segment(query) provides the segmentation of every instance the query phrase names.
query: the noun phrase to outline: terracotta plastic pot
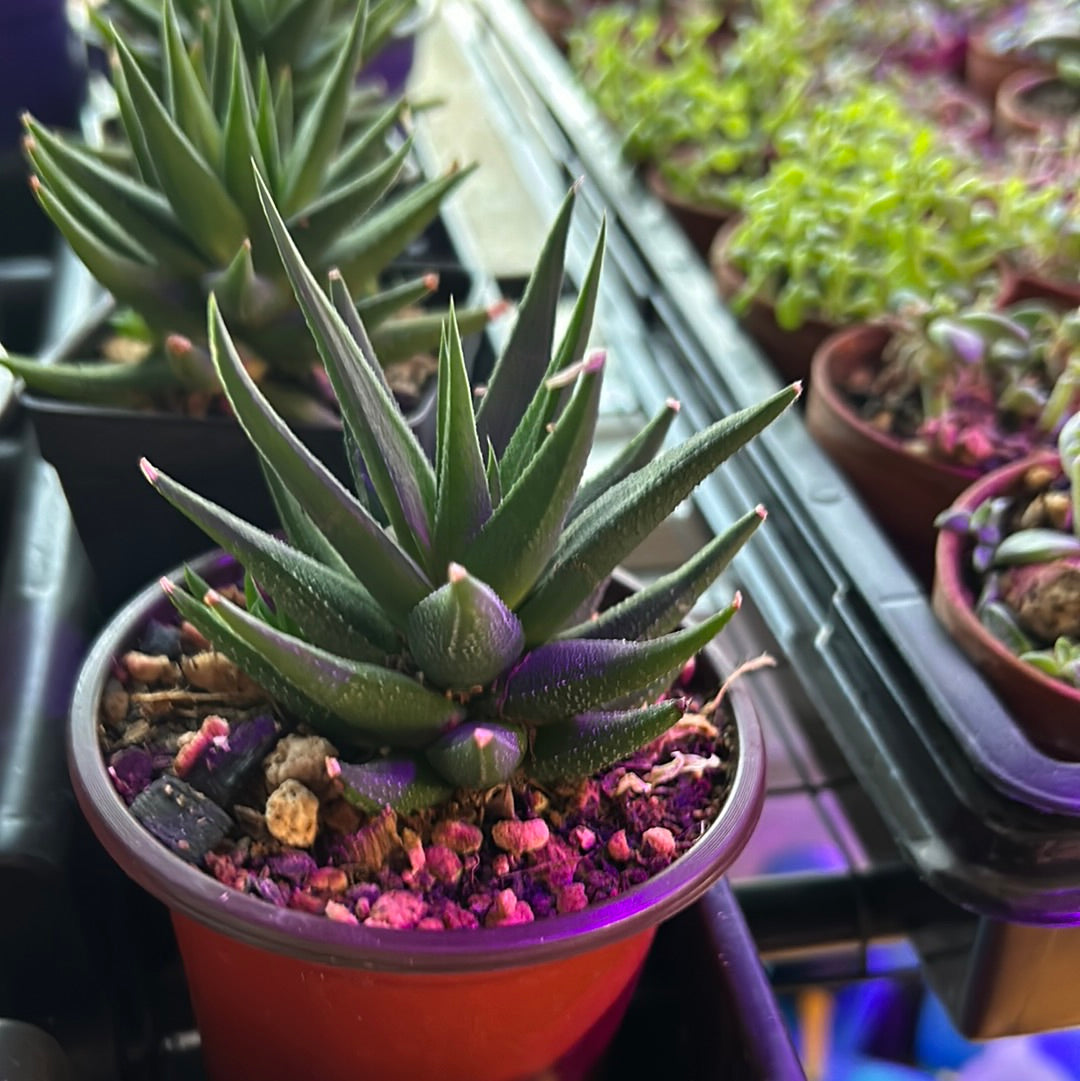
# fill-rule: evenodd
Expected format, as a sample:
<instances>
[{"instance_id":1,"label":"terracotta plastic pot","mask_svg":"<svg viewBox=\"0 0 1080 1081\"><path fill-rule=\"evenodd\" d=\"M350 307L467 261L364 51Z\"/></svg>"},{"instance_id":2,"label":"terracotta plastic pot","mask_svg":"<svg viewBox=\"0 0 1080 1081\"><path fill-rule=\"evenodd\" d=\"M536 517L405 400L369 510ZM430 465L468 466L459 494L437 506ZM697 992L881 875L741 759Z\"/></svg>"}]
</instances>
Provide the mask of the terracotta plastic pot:
<instances>
[{"instance_id":1,"label":"terracotta plastic pot","mask_svg":"<svg viewBox=\"0 0 1080 1081\"><path fill-rule=\"evenodd\" d=\"M999 309L1020 301L1034 299L1049 301L1053 305L1062 309L1069 309L1080 306L1080 280L1072 282L1044 277L1036 273L1014 267L1004 260L999 266L1000 286L995 303Z\"/></svg>"},{"instance_id":2,"label":"terracotta plastic pot","mask_svg":"<svg viewBox=\"0 0 1080 1081\"><path fill-rule=\"evenodd\" d=\"M1063 132L1076 113L1057 113L1039 107L1036 100L1039 94L1053 90L1056 86L1069 93L1067 85L1062 83L1057 76L1040 69L1025 68L1010 75L999 86L995 100L995 131L1000 139L1013 135L1032 137Z\"/></svg>"},{"instance_id":3,"label":"terracotta plastic pot","mask_svg":"<svg viewBox=\"0 0 1080 1081\"><path fill-rule=\"evenodd\" d=\"M1044 71L1050 70L1026 54L1015 50L1001 53L992 50L987 43L989 29L985 28L971 34L968 39L965 63L965 82L971 90L988 103L994 103L998 89L1004 80L1021 69L1040 69Z\"/></svg>"},{"instance_id":4,"label":"terracotta plastic pot","mask_svg":"<svg viewBox=\"0 0 1080 1081\"><path fill-rule=\"evenodd\" d=\"M812 356L823 341L838 329L835 324L812 318L806 320L795 330L785 330L778 325L773 304L764 298L754 297L737 317L741 325L759 346L787 382L805 378L809 375ZM715 237L708 254L710 266L722 299L731 300L740 293L746 282L745 274L730 260L728 253L732 235L742 219L736 218L728 222Z\"/></svg>"},{"instance_id":5,"label":"terracotta plastic pot","mask_svg":"<svg viewBox=\"0 0 1080 1081\"><path fill-rule=\"evenodd\" d=\"M549 0L526 0L526 7L548 37L562 53L566 53L568 49L567 35L574 25L574 16L567 7Z\"/></svg>"},{"instance_id":6,"label":"terracotta plastic pot","mask_svg":"<svg viewBox=\"0 0 1080 1081\"><path fill-rule=\"evenodd\" d=\"M973 610L975 595L966 571L970 564L970 539L951 531L941 531L936 544L932 608L955 640L989 682L1032 743L1049 755L1072 760L1080 760L1080 690L1053 678L1017 658L982 626ZM1035 465L1060 470L1060 461L1054 452L1043 452L1009 464L982 477L965 490L953 503L960 509L973 510L987 499L1016 492L1026 472Z\"/></svg>"},{"instance_id":7,"label":"terracotta plastic pot","mask_svg":"<svg viewBox=\"0 0 1080 1081\"><path fill-rule=\"evenodd\" d=\"M934 517L957 497L976 476L976 471L932 461L912 454L902 442L872 427L853 410L845 389L856 372L876 369L891 331L876 325L861 325L838 332L826 340L813 358L805 417L808 430L844 473L906 561L927 585L932 581L935 536Z\"/></svg>"},{"instance_id":8,"label":"terracotta plastic pot","mask_svg":"<svg viewBox=\"0 0 1080 1081\"><path fill-rule=\"evenodd\" d=\"M708 257L710 247L718 232L733 217L733 212L710 207L685 199L674 192L657 167L651 166L646 169L645 178L647 186L666 206L695 248L704 258Z\"/></svg>"},{"instance_id":9,"label":"terracotta plastic pot","mask_svg":"<svg viewBox=\"0 0 1080 1081\"><path fill-rule=\"evenodd\" d=\"M76 685L68 734L69 767L78 801L98 838L125 872L170 908L200 1031L208 1075L216 1081L312 1078L329 1081L524 1081L534 1078L582 1081L598 1060L623 1014L657 925L699 898L723 874L747 841L764 799L764 752L759 724L747 695L736 683L732 696L739 751L731 792L719 817L689 852L655 877L616 898L579 912L515 927L438 933L355 927L273 905L228 888L166 850L137 823L113 788L98 747L98 706L115 655L128 648L149 617L167 618L169 608L156 584L143 591L112 619L90 650ZM195 564L212 583L236 579L236 564L218 551ZM715 670L720 661L711 650L701 655Z\"/></svg>"}]
</instances>

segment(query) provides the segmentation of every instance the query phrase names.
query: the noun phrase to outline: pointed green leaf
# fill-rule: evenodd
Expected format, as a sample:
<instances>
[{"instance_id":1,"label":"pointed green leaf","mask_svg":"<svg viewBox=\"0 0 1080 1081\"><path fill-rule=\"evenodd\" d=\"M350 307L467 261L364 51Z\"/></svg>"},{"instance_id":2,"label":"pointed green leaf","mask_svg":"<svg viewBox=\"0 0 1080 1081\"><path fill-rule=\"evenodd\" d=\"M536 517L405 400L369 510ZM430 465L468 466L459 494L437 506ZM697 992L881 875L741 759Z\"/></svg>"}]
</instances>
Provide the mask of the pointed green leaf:
<instances>
[{"instance_id":1,"label":"pointed green leaf","mask_svg":"<svg viewBox=\"0 0 1080 1081\"><path fill-rule=\"evenodd\" d=\"M221 151L222 133L210 101L188 53L171 0L163 0L161 23L161 44L164 62L165 90L169 111L203 158L211 162L217 161Z\"/></svg>"},{"instance_id":2,"label":"pointed green leaf","mask_svg":"<svg viewBox=\"0 0 1080 1081\"><path fill-rule=\"evenodd\" d=\"M387 137L404 112L404 102L399 99L394 101L371 122L347 140L344 148L330 166L325 185L328 189L346 184L354 177L369 170L389 152Z\"/></svg>"},{"instance_id":3,"label":"pointed green leaf","mask_svg":"<svg viewBox=\"0 0 1080 1081\"><path fill-rule=\"evenodd\" d=\"M282 174L284 168L274 107L273 92L265 57L259 57L257 80L257 100L255 124L256 133L261 152L261 159L266 170L267 182L272 190L278 190L283 178Z\"/></svg>"},{"instance_id":4,"label":"pointed green leaf","mask_svg":"<svg viewBox=\"0 0 1080 1081\"><path fill-rule=\"evenodd\" d=\"M259 251L269 246L269 236L266 230L253 178L252 162L264 176L268 174L255 126L254 104L249 72L238 42L234 50L229 99L224 127L224 144L222 162L222 175L228 192L243 212L247 229L254 234L251 238Z\"/></svg>"},{"instance_id":5,"label":"pointed green leaf","mask_svg":"<svg viewBox=\"0 0 1080 1081\"><path fill-rule=\"evenodd\" d=\"M111 65L112 78L121 119L140 179L147 184L155 184L159 182L153 156L148 146L139 117L138 107L133 100L123 66L118 58L114 55Z\"/></svg>"},{"instance_id":6,"label":"pointed green leaf","mask_svg":"<svg viewBox=\"0 0 1080 1081\"><path fill-rule=\"evenodd\" d=\"M344 130L356 73L359 66L368 9L367 0L362 0L356 7L348 36L343 42L332 69L323 83L319 96L305 112L293 143L286 157L286 177L283 206L292 213L311 201L322 185L328 165L341 140Z\"/></svg>"},{"instance_id":7,"label":"pointed green leaf","mask_svg":"<svg viewBox=\"0 0 1080 1081\"><path fill-rule=\"evenodd\" d=\"M388 395L392 394L382 369L375 356L357 305L353 301L347 284L337 270L331 270L328 277L331 302L350 333L359 350L360 356L371 372L383 385Z\"/></svg>"},{"instance_id":8,"label":"pointed green leaf","mask_svg":"<svg viewBox=\"0 0 1080 1081\"><path fill-rule=\"evenodd\" d=\"M477 438L470 385L452 305L444 349L440 349L438 389L437 497L430 572L434 576L437 570L460 558L493 515L482 452Z\"/></svg>"},{"instance_id":9,"label":"pointed green leaf","mask_svg":"<svg viewBox=\"0 0 1080 1081\"><path fill-rule=\"evenodd\" d=\"M138 239L138 243L158 261L181 274L198 276L205 268L205 262L189 243L168 203L160 194L116 168L104 164L93 154L48 131L31 118L25 118L30 137L26 142L27 155L50 189L58 188L61 174L72 185L82 189L121 230Z\"/></svg>"},{"instance_id":10,"label":"pointed green leaf","mask_svg":"<svg viewBox=\"0 0 1080 1081\"><path fill-rule=\"evenodd\" d=\"M320 260L325 250L338 239L343 229L364 216L392 186L413 147L411 139L402 143L398 149L371 169L352 179L347 183L325 191L314 201L289 219L288 225L306 259L311 263Z\"/></svg>"},{"instance_id":11,"label":"pointed green leaf","mask_svg":"<svg viewBox=\"0 0 1080 1081\"><path fill-rule=\"evenodd\" d=\"M486 471L490 496L493 510L498 507L502 499L502 487L498 460L493 447L489 441Z\"/></svg>"},{"instance_id":12,"label":"pointed green leaf","mask_svg":"<svg viewBox=\"0 0 1080 1081\"><path fill-rule=\"evenodd\" d=\"M368 296L362 297L354 302L350 299L342 279L338 275L339 289L344 290L346 301L357 315L364 326L372 331L388 318L406 308L420 303L438 288L438 274L431 273L418 278L407 280ZM332 280L331 285L331 298L343 319L342 306Z\"/></svg>"},{"instance_id":13,"label":"pointed green leaf","mask_svg":"<svg viewBox=\"0 0 1080 1081\"><path fill-rule=\"evenodd\" d=\"M210 96L215 115L223 125L228 106L232 74L233 44L241 39L236 21L233 3L224 0L215 4L211 47L208 51L208 63L210 78Z\"/></svg>"},{"instance_id":14,"label":"pointed green leaf","mask_svg":"<svg viewBox=\"0 0 1080 1081\"><path fill-rule=\"evenodd\" d=\"M294 122L294 101L292 75L289 69L285 69L279 76L275 95L274 110L278 134L278 139L282 154L282 167L284 170L284 158L293 142Z\"/></svg>"},{"instance_id":15,"label":"pointed green leaf","mask_svg":"<svg viewBox=\"0 0 1080 1081\"><path fill-rule=\"evenodd\" d=\"M127 258L106 245L92 232L83 226L47 188L32 178L31 185L40 204L74 251L100 285L122 303L134 307L149 322L160 330L173 329L187 333L197 333L196 322L191 316L192 306L199 301L185 296L185 285L159 270Z\"/></svg>"},{"instance_id":16,"label":"pointed green leaf","mask_svg":"<svg viewBox=\"0 0 1080 1081\"><path fill-rule=\"evenodd\" d=\"M422 571L394 542L364 508L304 446L272 410L243 367L212 297L209 308L209 330L211 349L219 378L236 416L251 441L315 524L397 625L403 625L409 611L429 592L429 585Z\"/></svg>"},{"instance_id":17,"label":"pointed green leaf","mask_svg":"<svg viewBox=\"0 0 1080 1081\"><path fill-rule=\"evenodd\" d=\"M252 573L271 596L276 606L288 614L308 640L330 651L352 659L380 660L399 646L397 634L367 593L356 587L351 578L333 570L234 515L156 470L145 458L139 463L148 481L163 496Z\"/></svg>"},{"instance_id":18,"label":"pointed green leaf","mask_svg":"<svg viewBox=\"0 0 1080 1081\"><path fill-rule=\"evenodd\" d=\"M473 170L471 166L424 183L369 214L361 224L341 237L327 252L327 261L338 266L346 280L361 281L372 279L436 218L443 200Z\"/></svg>"},{"instance_id":19,"label":"pointed green leaf","mask_svg":"<svg viewBox=\"0 0 1080 1081\"><path fill-rule=\"evenodd\" d=\"M455 786L476 791L482 791L510 780L524 758L528 742L524 729L520 726L481 721L466 721L444 735L426 751L427 759L441 776Z\"/></svg>"},{"instance_id":20,"label":"pointed green leaf","mask_svg":"<svg viewBox=\"0 0 1080 1081\"><path fill-rule=\"evenodd\" d=\"M370 339L375 354L383 367L396 362L407 360L420 354L433 352L438 342L441 328L450 313L446 309L387 320L371 330ZM489 320L489 312L483 308L466 308L455 312L460 338L479 332L486 326Z\"/></svg>"},{"instance_id":21,"label":"pointed green leaf","mask_svg":"<svg viewBox=\"0 0 1080 1081\"><path fill-rule=\"evenodd\" d=\"M679 411L679 403L670 398L647 425L632 438L606 466L582 484L568 518L571 522L585 509L611 487L650 462L660 450L673 422Z\"/></svg>"},{"instance_id":22,"label":"pointed green leaf","mask_svg":"<svg viewBox=\"0 0 1080 1081\"><path fill-rule=\"evenodd\" d=\"M326 539L265 460L260 455L259 463L279 520L287 538L293 546L339 574L350 575L348 565ZM364 588L354 579L356 588Z\"/></svg>"},{"instance_id":23,"label":"pointed green leaf","mask_svg":"<svg viewBox=\"0 0 1080 1081\"><path fill-rule=\"evenodd\" d=\"M331 712L355 733L356 737L378 744L390 743L399 747L424 746L462 718L463 712L452 700L423 687L414 678L392 669L340 657L263 624L212 590L203 600L235 634L275 667L279 674L303 694Z\"/></svg>"},{"instance_id":24,"label":"pointed green leaf","mask_svg":"<svg viewBox=\"0 0 1080 1081\"><path fill-rule=\"evenodd\" d=\"M532 760L526 763L526 774L543 785L588 776L627 757L659 737L681 719L685 710L680 700L670 700L641 709L585 713L569 721L557 722L538 729L534 737Z\"/></svg>"},{"instance_id":25,"label":"pointed green leaf","mask_svg":"<svg viewBox=\"0 0 1080 1081\"><path fill-rule=\"evenodd\" d=\"M698 599L725 568L765 519L765 509L759 506L744 516L705 546L679 568L656 579L621 602L607 609L594 619L586 621L560 634L559 639L581 638L648 639L669 632L688 614Z\"/></svg>"},{"instance_id":26,"label":"pointed green leaf","mask_svg":"<svg viewBox=\"0 0 1080 1081\"><path fill-rule=\"evenodd\" d=\"M231 263L220 273L209 275L204 279L205 290L214 294L224 315L241 321L248 330L264 325L281 309L281 292L270 282L257 275L252 258L250 241L245 240Z\"/></svg>"},{"instance_id":27,"label":"pointed green leaf","mask_svg":"<svg viewBox=\"0 0 1080 1081\"><path fill-rule=\"evenodd\" d=\"M148 151L155 163L158 182L184 227L207 257L223 262L229 261L248 232L244 217L218 178L170 116L137 65L123 41L117 39L117 49L133 105L137 113Z\"/></svg>"},{"instance_id":28,"label":"pointed green leaf","mask_svg":"<svg viewBox=\"0 0 1080 1081\"><path fill-rule=\"evenodd\" d=\"M342 783L345 798L360 809L375 814L388 806L400 813L408 813L430 807L447 799L453 794L453 788L420 756L395 755L377 758L358 765L340 763L339 779Z\"/></svg>"},{"instance_id":29,"label":"pointed green leaf","mask_svg":"<svg viewBox=\"0 0 1080 1081\"><path fill-rule=\"evenodd\" d=\"M186 592L168 579L162 577L160 584L181 617L195 627L211 644L213 648L227 657L274 698L279 705L308 723L316 730L334 738L347 732L346 727L335 719L333 714L304 695L280 675L274 667L229 628L201 599L209 590L208 584L189 568L185 568Z\"/></svg>"},{"instance_id":30,"label":"pointed green leaf","mask_svg":"<svg viewBox=\"0 0 1080 1081\"><path fill-rule=\"evenodd\" d=\"M285 269L312 333L336 393L345 423L361 451L374 488L391 521L399 542L423 564L429 551L435 498L435 481L432 467L384 382L370 370L374 360L369 342L356 340L303 261L261 179L257 178L260 196Z\"/></svg>"},{"instance_id":31,"label":"pointed green leaf","mask_svg":"<svg viewBox=\"0 0 1080 1081\"><path fill-rule=\"evenodd\" d=\"M527 653L508 676L498 695L499 716L535 725L561 721L587 711L602 708L665 677L671 680L685 663L714 638L739 608L738 594L731 605L701 623L646 642L603 639L580 639L548 642Z\"/></svg>"},{"instance_id":32,"label":"pointed green leaf","mask_svg":"<svg viewBox=\"0 0 1080 1081\"><path fill-rule=\"evenodd\" d=\"M721 419L664 454L608 490L568 526L552 562L526 602L517 609L530 643L550 639L612 569L657 527L701 481L787 409L800 396L801 384L792 384L758 404Z\"/></svg>"},{"instance_id":33,"label":"pointed green leaf","mask_svg":"<svg viewBox=\"0 0 1080 1081\"><path fill-rule=\"evenodd\" d=\"M591 328L598 289L606 237L606 219L601 224L587 273L559 348L552 357L545 373L545 380L582 359ZM548 391L542 384L526 407L520 421L514 429L500 462L500 470L504 485L510 486L520 475L546 434L547 427L555 414L560 395L556 392ZM508 353L507 363L513 363L513 354Z\"/></svg>"},{"instance_id":34,"label":"pointed green leaf","mask_svg":"<svg viewBox=\"0 0 1080 1081\"><path fill-rule=\"evenodd\" d=\"M583 375L566 410L517 483L505 493L499 505L477 538L469 545L461 562L491 585L507 604L515 608L531 589L557 546L563 523L577 489L591 447L596 422L605 356L598 352L583 363Z\"/></svg>"},{"instance_id":35,"label":"pointed green leaf","mask_svg":"<svg viewBox=\"0 0 1080 1081\"><path fill-rule=\"evenodd\" d=\"M409 650L427 680L436 686L461 691L486 686L513 663L520 655L525 641L519 621L489 586L456 564L450 564L449 581L420 602L409 616L406 633Z\"/></svg>"},{"instance_id":36,"label":"pointed green leaf","mask_svg":"<svg viewBox=\"0 0 1080 1081\"><path fill-rule=\"evenodd\" d=\"M503 453L528 404L541 386L551 360L554 342L555 315L562 288L564 255L576 192L576 186L567 195L547 237L531 276L518 312L517 320L497 363L478 411L478 428L482 440L491 442L499 455Z\"/></svg>"},{"instance_id":37,"label":"pointed green leaf","mask_svg":"<svg viewBox=\"0 0 1080 1081\"><path fill-rule=\"evenodd\" d=\"M30 391L58 399L106 405L133 405L145 402L156 394L176 388L176 380L169 368L160 358L149 358L138 364L117 364L98 361L75 363L44 364L34 359L7 355L0 347L0 365L22 379Z\"/></svg>"}]
</instances>

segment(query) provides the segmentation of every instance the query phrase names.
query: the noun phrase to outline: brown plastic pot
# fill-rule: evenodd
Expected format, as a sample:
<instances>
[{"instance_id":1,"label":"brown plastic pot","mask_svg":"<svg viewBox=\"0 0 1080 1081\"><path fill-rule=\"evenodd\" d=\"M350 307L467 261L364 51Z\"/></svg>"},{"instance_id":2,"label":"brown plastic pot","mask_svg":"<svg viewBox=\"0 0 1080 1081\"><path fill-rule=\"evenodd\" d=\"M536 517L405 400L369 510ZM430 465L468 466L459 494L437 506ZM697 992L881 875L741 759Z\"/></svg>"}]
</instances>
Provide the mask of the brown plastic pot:
<instances>
[{"instance_id":1,"label":"brown plastic pot","mask_svg":"<svg viewBox=\"0 0 1080 1081\"><path fill-rule=\"evenodd\" d=\"M527 9L549 38L563 54L568 52L568 35L575 22L573 13L564 5L547 0L526 0Z\"/></svg>"},{"instance_id":2,"label":"brown plastic pot","mask_svg":"<svg viewBox=\"0 0 1080 1081\"><path fill-rule=\"evenodd\" d=\"M1059 113L1040 108L1036 100L1039 94L1060 86L1067 94L1071 91L1055 74L1039 69L1024 68L1009 75L999 86L995 100L995 131L999 138L1018 136L1033 138L1060 134L1075 116L1075 112Z\"/></svg>"},{"instance_id":3,"label":"brown plastic pot","mask_svg":"<svg viewBox=\"0 0 1080 1081\"><path fill-rule=\"evenodd\" d=\"M989 104L993 104L1000 86L1005 79L1021 69L1038 69L1049 72L1047 67L1023 52L1016 50L999 53L990 49L987 43L989 28L984 28L971 34L968 39L965 63L965 81L970 90Z\"/></svg>"},{"instance_id":4,"label":"brown plastic pot","mask_svg":"<svg viewBox=\"0 0 1080 1081\"><path fill-rule=\"evenodd\" d=\"M826 340L813 358L805 416L808 431L842 470L912 570L929 586L932 579L935 530L933 523L938 513L949 505L977 475L976 471L929 460L912 454L901 441L872 427L853 410L846 390L856 373L876 370L891 332L882 326L862 325L842 330Z\"/></svg>"},{"instance_id":5,"label":"brown plastic pot","mask_svg":"<svg viewBox=\"0 0 1080 1081\"><path fill-rule=\"evenodd\" d=\"M1020 301L1035 299L1048 301L1053 305L1065 310L1080 306L1080 280L1073 282L1043 277L1037 273L1015 267L1003 259L999 265L1000 285L995 304L1000 309Z\"/></svg>"},{"instance_id":6,"label":"brown plastic pot","mask_svg":"<svg viewBox=\"0 0 1080 1081\"><path fill-rule=\"evenodd\" d=\"M585 910L520 926L435 933L350 926L274 905L229 888L166 850L131 816L109 779L98 745L98 706L115 656L128 649L148 619L169 617L169 607L156 584L136 596L103 630L83 664L75 691L68 730L68 761L77 799L99 840L126 873L170 908L203 1045L206 1070L213 1080L317 1078L321 1081L525 1081L582 1081L599 1059L622 1017L657 925L698 899L718 880L744 846L758 818L764 796L764 753L760 727L750 699L738 683L731 687L738 756L731 791L719 816L690 851L658 875L618 897ZM235 581L238 571L232 560L217 551L200 559L195 566L213 584ZM725 665L712 646L699 656L699 670L715 682Z\"/></svg>"},{"instance_id":7,"label":"brown plastic pot","mask_svg":"<svg viewBox=\"0 0 1080 1081\"><path fill-rule=\"evenodd\" d=\"M935 573L932 592L932 609L964 652L986 678L1032 743L1050 756L1080 761L1080 691L1043 673L1019 659L983 627L974 613L975 594L966 572L970 558L970 539L953 531L940 531L935 552ZM1028 470L1035 466L1060 470L1060 459L1051 451L1038 453L988 473L965 490L952 504L960 509L973 510L987 499L1016 492Z\"/></svg>"},{"instance_id":8,"label":"brown plastic pot","mask_svg":"<svg viewBox=\"0 0 1080 1081\"><path fill-rule=\"evenodd\" d=\"M717 234L733 216L733 211L720 209L693 202L675 193L657 167L649 166L645 172L645 180L648 187L665 205L695 248L704 258L708 257L710 247Z\"/></svg>"},{"instance_id":9,"label":"brown plastic pot","mask_svg":"<svg viewBox=\"0 0 1080 1081\"><path fill-rule=\"evenodd\" d=\"M808 318L795 330L782 329L776 321L774 305L764 297L752 297L742 312L737 315L740 324L759 346L785 380L791 381L808 378L812 356L824 340L838 329L836 325L819 319ZM742 220L735 217L725 225L716 236L709 250L709 263L721 297L729 301L739 295L746 283L746 275L730 260L729 251L732 236Z\"/></svg>"}]
</instances>

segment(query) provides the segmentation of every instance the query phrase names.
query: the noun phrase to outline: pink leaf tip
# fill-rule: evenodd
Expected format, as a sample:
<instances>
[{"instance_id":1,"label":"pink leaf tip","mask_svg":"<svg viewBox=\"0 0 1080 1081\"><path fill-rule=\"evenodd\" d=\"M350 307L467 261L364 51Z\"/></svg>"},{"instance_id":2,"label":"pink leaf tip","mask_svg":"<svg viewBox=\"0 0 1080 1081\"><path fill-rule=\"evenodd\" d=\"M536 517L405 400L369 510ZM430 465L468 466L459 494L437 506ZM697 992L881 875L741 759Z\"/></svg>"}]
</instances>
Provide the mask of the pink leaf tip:
<instances>
[{"instance_id":1,"label":"pink leaf tip","mask_svg":"<svg viewBox=\"0 0 1080 1081\"><path fill-rule=\"evenodd\" d=\"M176 584L166 577L159 578L159 584L161 588L166 595L170 596L176 591Z\"/></svg>"},{"instance_id":2,"label":"pink leaf tip","mask_svg":"<svg viewBox=\"0 0 1080 1081\"><path fill-rule=\"evenodd\" d=\"M203 603L209 606L220 605L223 600L222 596L216 591L210 588L205 594L203 598Z\"/></svg>"},{"instance_id":3,"label":"pink leaf tip","mask_svg":"<svg viewBox=\"0 0 1080 1081\"><path fill-rule=\"evenodd\" d=\"M139 462L140 470L148 481L153 485L158 480L159 474L158 470L149 462L147 458L142 457Z\"/></svg>"},{"instance_id":4,"label":"pink leaf tip","mask_svg":"<svg viewBox=\"0 0 1080 1081\"><path fill-rule=\"evenodd\" d=\"M736 591L732 597L731 606L734 610L738 611L741 607L742 603L742 596L741 591Z\"/></svg>"},{"instance_id":5,"label":"pink leaf tip","mask_svg":"<svg viewBox=\"0 0 1080 1081\"><path fill-rule=\"evenodd\" d=\"M754 509L758 517L763 521L767 519L768 513L766 508L759 503Z\"/></svg>"},{"instance_id":6,"label":"pink leaf tip","mask_svg":"<svg viewBox=\"0 0 1080 1081\"><path fill-rule=\"evenodd\" d=\"M452 584L464 580L469 575L465 567L455 562L450 562L448 569L448 581Z\"/></svg>"}]
</instances>

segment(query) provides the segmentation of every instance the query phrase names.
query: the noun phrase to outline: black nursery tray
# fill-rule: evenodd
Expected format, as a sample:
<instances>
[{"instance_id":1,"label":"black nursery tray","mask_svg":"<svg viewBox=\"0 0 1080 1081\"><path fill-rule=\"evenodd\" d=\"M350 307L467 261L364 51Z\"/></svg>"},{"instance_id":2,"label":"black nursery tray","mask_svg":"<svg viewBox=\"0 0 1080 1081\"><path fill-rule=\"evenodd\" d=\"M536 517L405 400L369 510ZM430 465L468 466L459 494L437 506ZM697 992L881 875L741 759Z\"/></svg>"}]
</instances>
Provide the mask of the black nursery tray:
<instances>
[{"instance_id":1,"label":"black nursery tray","mask_svg":"<svg viewBox=\"0 0 1080 1081\"><path fill-rule=\"evenodd\" d=\"M1080 956L1080 933L1069 930L1080 910L1080 764L1051 759L1034 748L932 616L927 597L794 413L773 425L696 493L695 500L711 529L717 530L759 499L770 508L769 525L737 559L733 576L754 600L783 655L790 679L816 708L899 847L924 880L952 901L984 917L967 941L925 945L966 957L971 970L951 974L967 1004L1021 963L996 937L1001 927L1026 923L1054 929L1058 954ZM585 177L572 241L571 271L580 275L601 215L607 216L609 238L601 318L607 345L633 362L624 370L643 402L673 394L682 401L682 435L775 391L778 379L718 301L712 277L662 207L635 178L620 157L618 141L575 82L569 68L518 3L484 0L468 5L452 0L446 17L523 176L528 176L539 204L550 211L575 179ZM1080 1004L1044 1011L1049 1024L1080 1023ZM968 1030L990 1035L994 1026L975 1010L966 1019ZM1020 1024L1038 1022L1030 1011Z\"/></svg>"}]
</instances>

